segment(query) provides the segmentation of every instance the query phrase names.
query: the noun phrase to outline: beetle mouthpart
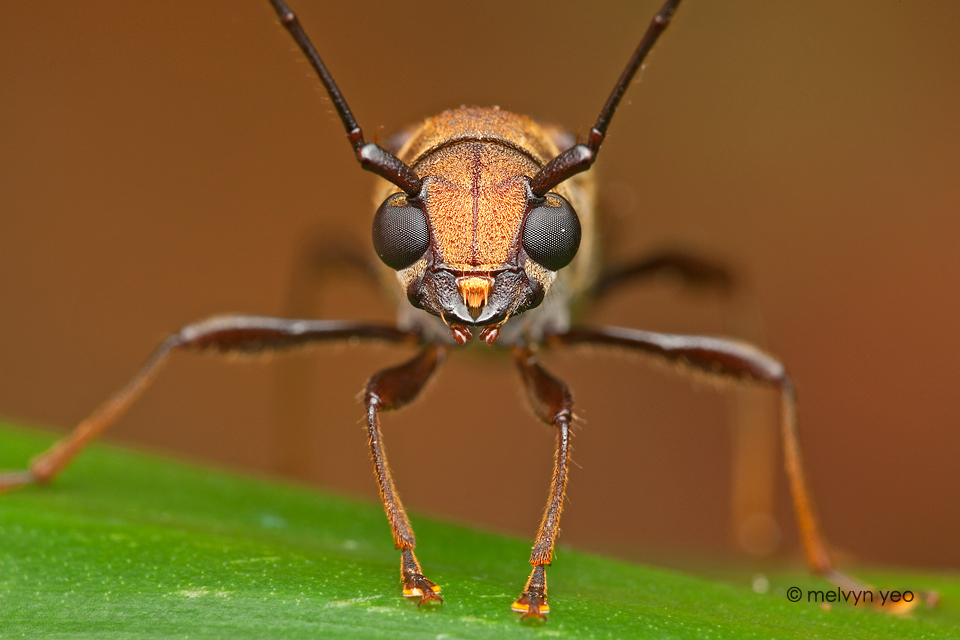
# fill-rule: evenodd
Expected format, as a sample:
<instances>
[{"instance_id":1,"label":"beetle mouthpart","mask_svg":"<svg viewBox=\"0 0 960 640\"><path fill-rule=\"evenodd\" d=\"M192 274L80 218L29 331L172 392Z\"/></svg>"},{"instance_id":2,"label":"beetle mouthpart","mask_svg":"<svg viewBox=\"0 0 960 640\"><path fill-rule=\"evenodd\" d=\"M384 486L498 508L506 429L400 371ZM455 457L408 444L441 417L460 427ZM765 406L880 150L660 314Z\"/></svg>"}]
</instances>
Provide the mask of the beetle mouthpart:
<instances>
[{"instance_id":1,"label":"beetle mouthpart","mask_svg":"<svg viewBox=\"0 0 960 640\"><path fill-rule=\"evenodd\" d=\"M482 276L464 276L456 279L457 284L464 303L471 317L475 320L479 317L483 309L487 303L489 294L494 282L493 278Z\"/></svg>"},{"instance_id":2,"label":"beetle mouthpart","mask_svg":"<svg viewBox=\"0 0 960 640\"><path fill-rule=\"evenodd\" d=\"M501 324L489 325L483 328L478 336L489 345L493 345L499 336L500 331Z\"/></svg>"},{"instance_id":3,"label":"beetle mouthpart","mask_svg":"<svg viewBox=\"0 0 960 640\"><path fill-rule=\"evenodd\" d=\"M461 345L465 344L472 338L472 334L469 328L460 324L448 324L452 336L457 343Z\"/></svg>"}]
</instances>

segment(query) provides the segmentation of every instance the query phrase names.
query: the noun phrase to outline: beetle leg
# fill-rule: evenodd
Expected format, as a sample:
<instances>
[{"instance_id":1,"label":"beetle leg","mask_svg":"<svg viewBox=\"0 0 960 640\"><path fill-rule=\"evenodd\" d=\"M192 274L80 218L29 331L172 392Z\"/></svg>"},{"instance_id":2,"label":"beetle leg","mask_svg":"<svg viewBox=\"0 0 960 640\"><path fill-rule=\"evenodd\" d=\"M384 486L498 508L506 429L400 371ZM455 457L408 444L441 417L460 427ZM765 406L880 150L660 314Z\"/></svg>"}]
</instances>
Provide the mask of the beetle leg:
<instances>
[{"instance_id":1,"label":"beetle leg","mask_svg":"<svg viewBox=\"0 0 960 640\"><path fill-rule=\"evenodd\" d=\"M542 620L548 611L545 566L551 564L554 545L558 531L567 479L570 448L570 423L572 419L573 398L566 385L546 371L539 363L535 355L527 347L517 346L513 350L513 357L520 371L530 404L538 418L557 428L557 445L554 470L548 502L530 558L533 569L521 595L512 605L513 610L522 612L525 620Z\"/></svg>"},{"instance_id":2,"label":"beetle leg","mask_svg":"<svg viewBox=\"0 0 960 640\"><path fill-rule=\"evenodd\" d=\"M730 422L734 437L732 472L731 519L734 537L741 548L756 555L765 555L775 550L779 539L779 527L774 514L774 478L776 462L776 404L767 390L740 386L730 401ZM761 319L749 283L740 274L724 265L681 250L666 249L602 271L590 294L593 300L598 300L632 282L647 282L667 276L676 279L684 288L700 294L717 293L722 299L724 315L724 332L762 346L764 342Z\"/></svg>"},{"instance_id":3,"label":"beetle leg","mask_svg":"<svg viewBox=\"0 0 960 640\"><path fill-rule=\"evenodd\" d=\"M371 259L372 254L358 246L351 238L337 235L330 239L325 235L321 238L314 238L303 244L293 267L284 311L287 317L316 317L320 303L320 294L328 278L348 273L363 277L367 285L377 285L377 270Z\"/></svg>"},{"instance_id":4,"label":"beetle leg","mask_svg":"<svg viewBox=\"0 0 960 640\"><path fill-rule=\"evenodd\" d=\"M214 317L186 326L166 339L127 384L124 388L112 396L77 426L74 430L32 461L28 471L0 474L0 491L31 483L47 483L59 474L83 449L121 417L151 383L171 353L176 350L197 351L213 351L228 354L263 353L316 342L356 338L384 340L391 342L419 342L419 336L390 326L342 321L297 320L257 316L238 316Z\"/></svg>"},{"instance_id":5,"label":"beetle leg","mask_svg":"<svg viewBox=\"0 0 960 640\"><path fill-rule=\"evenodd\" d=\"M659 252L641 256L640 258L626 263L603 269L590 292L591 298L595 300L602 298L620 287L634 281L648 280L664 275L677 277L684 285L699 289L715 291L725 296L731 296L741 284L735 273L725 266L686 252L668 249Z\"/></svg>"},{"instance_id":6,"label":"beetle leg","mask_svg":"<svg viewBox=\"0 0 960 640\"><path fill-rule=\"evenodd\" d=\"M819 523L803 463L797 426L797 413L793 385L782 364L772 356L753 346L733 339L702 336L668 334L616 327L575 328L565 333L550 335L546 343L553 345L574 345L578 344L605 345L636 350L680 366L685 373L704 376L716 381L728 380L738 384L759 384L776 388L780 393L781 425L784 460L799 531L809 568L844 590L863 591L871 588L835 568ZM902 613L916 605L916 600L893 612ZM936 594L928 593L923 596L929 602L935 602Z\"/></svg>"},{"instance_id":7,"label":"beetle leg","mask_svg":"<svg viewBox=\"0 0 960 640\"><path fill-rule=\"evenodd\" d=\"M394 537L396 548L401 550L401 578L403 582L403 595L410 597L420 597L420 606L426 602L442 602L439 587L424 577L421 567L413 552L416 545L415 537L408 518L396 490L383 447L379 415L383 411L401 408L415 399L419 394L443 360L446 352L442 346L432 345L426 347L414 358L400 365L380 371L372 376L367 383L365 395L369 441L381 497Z\"/></svg>"},{"instance_id":8,"label":"beetle leg","mask_svg":"<svg viewBox=\"0 0 960 640\"><path fill-rule=\"evenodd\" d=\"M291 273L283 316L295 318L309 318L322 317L321 297L325 285L331 277L343 275L363 276L365 285L377 285L376 276L370 256L347 238L334 236L330 238L313 238L301 248ZM313 391L317 388L318 367L312 357L286 358L277 361L274 390L277 413L277 439L279 454L279 470L286 474L303 478L311 467L309 452L302 444L315 427L311 411Z\"/></svg>"}]
</instances>

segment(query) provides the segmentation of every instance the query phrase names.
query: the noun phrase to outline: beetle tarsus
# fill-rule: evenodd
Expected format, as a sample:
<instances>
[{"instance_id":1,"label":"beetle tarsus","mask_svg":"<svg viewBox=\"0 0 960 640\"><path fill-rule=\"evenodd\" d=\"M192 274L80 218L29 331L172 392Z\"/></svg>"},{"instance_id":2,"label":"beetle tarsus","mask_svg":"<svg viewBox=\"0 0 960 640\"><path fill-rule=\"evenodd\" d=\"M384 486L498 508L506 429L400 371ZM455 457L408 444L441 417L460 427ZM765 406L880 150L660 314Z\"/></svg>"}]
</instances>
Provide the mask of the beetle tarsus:
<instances>
[{"instance_id":1,"label":"beetle tarsus","mask_svg":"<svg viewBox=\"0 0 960 640\"><path fill-rule=\"evenodd\" d=\"M8 491L31 484L37 483L37 480L32 472L28 470L22 471L0 473L0 493Z\"/></svg>"},{"instance_id":2,"label":"beetle tarsus","mask_svg":"<svg viewBox=\"0 0 960 640\"><path fill-rule=\"evenodd\" d=\"M403 596L411 598L419 597L418 607L425 605L437 605L442 604L443 600L439 593L441 589L434 583L426 578L420 573L405 576L404 583Z\"/></svg>"},{"instance_id":3,"label":"beetle tarsus","mask_svg":"<svg viewBox=\"0 0 960 640\"><path fill-rule=\"evenodd\" d=\"M442 589L423 575L422 570L411 549L403 549L401 556L401 575L403 583L403 596L410 598L419 597L418 607L425 605L441 605L443 601L439 594Z\"/></svg>"},{"instance_id":4,"label":"beetle tarsus","mask_svg":"<svg viewBox=\"0 0 960 640\"><path fill-rule=\"evenodd\" d=\"M917 592L923 601L927 609L931 609L935 608L939 605L940 597L939 592L931 590Z\"/></svg>"},{"instance_id":5,"label":"beetle tarsus","mask_svg":"<svg viewBox=\"0 0 960 640\"><path fill-rule=\"evenodd\" d=\"M545 569L544 564L536 564L520 596L512 605L512 610L521 613L521 622L529 624L543 624L550 609L547 603L547 589Z\"/></svg>"},{"instance_id":6,"label":"beetle tarsus","mask_svg":"<svg viewBox=\"0 0 960 640\"><path fill-rule=\"evenodd\" d=\"M529 624L541 624L545 622L550 609L546 601L546 595L544 591L536 588L531 588L524 591L518 599L513 604L511 608L515 611L521 614L521 622Z\"/></svg>"}]
</instances>

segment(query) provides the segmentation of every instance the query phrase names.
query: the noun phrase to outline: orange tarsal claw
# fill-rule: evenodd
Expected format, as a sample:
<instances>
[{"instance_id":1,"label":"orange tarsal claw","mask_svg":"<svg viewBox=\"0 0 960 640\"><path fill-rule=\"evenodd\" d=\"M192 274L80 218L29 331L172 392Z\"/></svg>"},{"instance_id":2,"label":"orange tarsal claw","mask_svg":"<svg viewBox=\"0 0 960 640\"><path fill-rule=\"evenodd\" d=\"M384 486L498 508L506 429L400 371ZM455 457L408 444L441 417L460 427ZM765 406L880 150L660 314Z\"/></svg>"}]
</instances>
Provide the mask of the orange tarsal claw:
<instances>
[{"instance_id":1,"label":"orange tarsal claw","mask_svg":"<svg viewBox=\"0 0 960 640\"><path fill-rule=\"evenodd\" d=\"M403 595L410 598L419 597L418 606L429 604L441 604L443 601L439 594L441 590L437 585L423 576L421 568L415 557L410 549L403 549L401 559L401 574L403 582Z\"/></svg>"},{"instance_id":2,"label":"orange tarsal claw","mask_svg":"<svg viewBox=\"0 0 960 640\"><path fill-rule=\"evenodd\" d=\"M526 592L511 605L512 610L523 614L520 619L525 622L546 622L546 615L550 610L549 606L546 602L545 596Z\"/></svg>"},{"instance_id":3,"label":"orange tarsal claw","mask_svg":"<svg viewBox=\"0 0 960 640\"><path fill-rule=\"evenodd\" d=\"M550 610L546 600L546 581L544 565L539 565L534 568L522 594L512 605L512 610L522 613L521 620L525 622L545 622L545 616Z\"/></svg>"},{"instance_id":4,"label":"orange tarsal claw","mask_svg":"<svg viewBox=\"0 0 960 640\"><path fill-rule=\"evenodd\" d=\"M404 581L403 595L410 598L419 597L420 599L418 606L422 606L426 603L430 604L432 603L441 604L443 601L439 594L441 588L421 575L406 577Z\"/></svg>"}]
</instances>

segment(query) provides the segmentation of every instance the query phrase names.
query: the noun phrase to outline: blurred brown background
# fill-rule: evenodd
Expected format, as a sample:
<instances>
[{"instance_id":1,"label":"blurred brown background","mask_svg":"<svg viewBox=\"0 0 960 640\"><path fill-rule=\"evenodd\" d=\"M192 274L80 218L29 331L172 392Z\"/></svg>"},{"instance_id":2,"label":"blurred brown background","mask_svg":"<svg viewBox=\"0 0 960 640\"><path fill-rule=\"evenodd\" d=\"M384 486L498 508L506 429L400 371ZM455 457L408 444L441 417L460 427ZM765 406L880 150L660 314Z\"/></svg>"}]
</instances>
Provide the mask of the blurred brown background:
<instances>
[{"instance_id":1,"label":"blurred brown background","mask_svg":"<svg viewBox=\"0 0 960 640\"><path fill-rule=\"evenodd\" d=\"M786 362L799 388L802 437L826 532L836 546L864 561L959 567L960 445L960 117L960 4L952 2L711 2L688 0L618 113L597 167L618 258L671 244L728 260L751 277L769 348ZM226 3L102 2L0 4L0 416L65 430L119 387L167 333L183 324L221 311L282 314L294 260L312 239L343 233L369 243L371 176L358 169L330 105L265 0ZM659 2L575 3L320 3L302 0L293 4L369 135L382 138L445 107L491 104L586 131ZM729 551L730 439L724 395L615 355L547 354L546 363L573 386L585 424L578 433L562 542L642 559L663 551ZM223 466L276 472L291 445L310 454L306 480L375 500L375 489L355 396L370 372L408 357L400 348L323 348L308 357L316 369L311 436L302 443L284 443L277 427L277 364L229 365L212 358L177 356L144 399L111 431L110 440ZM422 402L385 420L385 437L404 501L415 510L532 537L547 493L554 437L523 408L516 375L504 358L455 353ZM596 310L599 321L660 330L721 333L723 308L717 297L680 295L668 286L635 287ZM390 319L392 311L357 280L346 278L323 293L324 317ZM782 472L777 497L788 555L798 550Z\"/></svg>"}]
</instances>

